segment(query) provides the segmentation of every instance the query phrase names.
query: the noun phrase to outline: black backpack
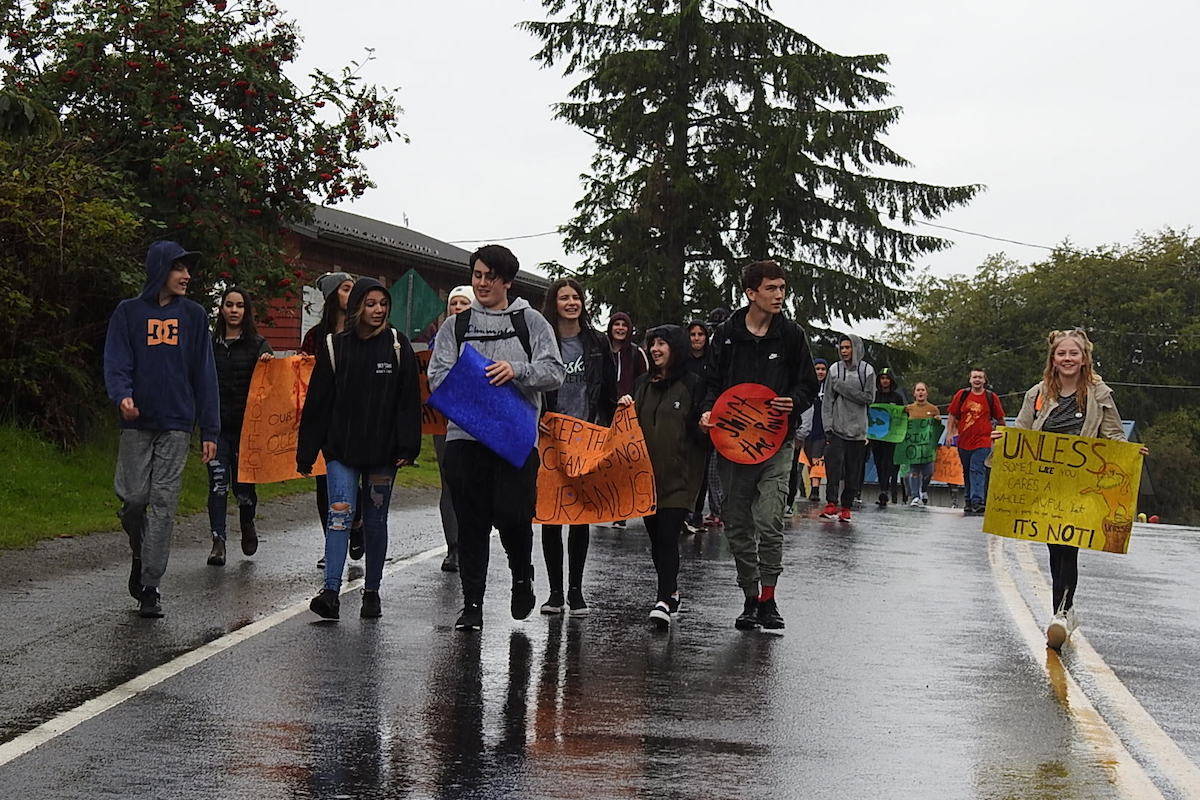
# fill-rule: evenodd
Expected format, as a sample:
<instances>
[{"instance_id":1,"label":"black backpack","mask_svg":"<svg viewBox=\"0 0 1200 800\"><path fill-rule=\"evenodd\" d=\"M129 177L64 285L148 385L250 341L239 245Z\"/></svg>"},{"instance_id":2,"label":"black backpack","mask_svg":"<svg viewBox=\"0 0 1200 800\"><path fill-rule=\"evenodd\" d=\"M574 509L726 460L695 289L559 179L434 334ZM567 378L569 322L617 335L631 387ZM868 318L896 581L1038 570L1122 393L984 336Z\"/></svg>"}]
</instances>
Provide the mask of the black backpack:
<instances>
[{"instance_id":1,"label":"black backpack","mask_svg":"<svg viewBox=\"0 0 1200 800\"><path fill-rule=\"evenodd\" d=\"M455 316L455 338L459 348L465 341L498 341L516 336L526 353L528 359L532 360L532 352L530 335L524 313L524 309L508 313L513 330L509 332L504 332L469 336L467 332L471 318L472 308L467 308Z\"/></svg>"}]
</instances>

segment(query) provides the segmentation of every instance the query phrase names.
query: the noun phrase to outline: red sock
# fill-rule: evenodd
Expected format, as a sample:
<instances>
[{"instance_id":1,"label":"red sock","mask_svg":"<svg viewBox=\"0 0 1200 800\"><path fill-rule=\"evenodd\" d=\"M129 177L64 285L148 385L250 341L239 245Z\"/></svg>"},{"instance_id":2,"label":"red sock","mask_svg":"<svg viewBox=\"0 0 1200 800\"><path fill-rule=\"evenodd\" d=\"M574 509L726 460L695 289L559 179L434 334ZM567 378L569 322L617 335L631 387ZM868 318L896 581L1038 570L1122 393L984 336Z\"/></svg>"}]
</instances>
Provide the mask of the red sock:
<instances>
[{"instance_id":1,"label":"red sock","mask_svg":"<svg viewBox=\"0 0 1200 800\"><path fill-rule=\"evenodd\" d=\"M775 595L775 586L768 586L764 585L762 588L759 601L762 602L773 600Z\"/></svg>"}]
</instances>

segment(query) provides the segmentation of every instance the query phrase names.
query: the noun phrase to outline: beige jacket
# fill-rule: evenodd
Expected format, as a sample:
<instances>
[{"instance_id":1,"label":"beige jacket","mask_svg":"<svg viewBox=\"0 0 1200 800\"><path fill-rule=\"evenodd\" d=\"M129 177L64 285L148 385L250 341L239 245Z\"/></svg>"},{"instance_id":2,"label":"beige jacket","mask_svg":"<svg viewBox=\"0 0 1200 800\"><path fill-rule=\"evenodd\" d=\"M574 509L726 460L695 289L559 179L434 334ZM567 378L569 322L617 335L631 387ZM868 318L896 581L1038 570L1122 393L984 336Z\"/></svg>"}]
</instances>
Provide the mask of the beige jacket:
<instances>
[{"instance_id":1,"label":"beige jacket","mask_svg":"<svg viewBox=\"0 0 1200 800\"><path fill-rule=\"evenodd\" d=\"M1083 427L1080 435L1084 437L1120 440L1126 440L1119 413L1115 405L1111 388L1101 381L1097 381L1090 386L1087 392ZM1045 399L1040 410L1036 409L1037 399L1042 392L1043 382L1039 382L1026 392L1022 406L1014 424L1017 428L1041 430L1050 413L1058 404L1058 400Z\"/></svg>"}]
</instances>

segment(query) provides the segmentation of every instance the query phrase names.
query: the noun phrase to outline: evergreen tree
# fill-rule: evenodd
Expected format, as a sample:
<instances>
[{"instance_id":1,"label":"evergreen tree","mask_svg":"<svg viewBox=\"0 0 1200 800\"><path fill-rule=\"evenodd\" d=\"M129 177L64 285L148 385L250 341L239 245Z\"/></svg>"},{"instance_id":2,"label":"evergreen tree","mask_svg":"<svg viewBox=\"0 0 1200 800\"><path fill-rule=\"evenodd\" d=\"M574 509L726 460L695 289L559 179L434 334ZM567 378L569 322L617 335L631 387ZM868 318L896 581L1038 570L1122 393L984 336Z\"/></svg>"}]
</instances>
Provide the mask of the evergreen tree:
<instances>
[{"instance_id":1,"label":"evergreen tree","mask_svg":"<svg viewBox=\"0 0 1200 800\"><path fill-rule=\"evenodd\" d=\"M772 18L768 0L542 0L549 19L523 25L543 42L534 60L582 77L556 115L595 137L597 147L574 218L564 227L567 249L584 257L581 273L599 300L632 311L640 323L680 319L691 304L684 290L717 284L730 303L739 301L739 268L746 260L773 257L788 268L795 313L803 320L866 319L902 305L906 294L899 286L917 256L948 247L946 240L907 232L903 227L971 200L979 186L939 187L870 174L873 168L893 170L910 164L881 141L901 110L882 106L891 87L879 77L888 61L885 55L840 56Z\"/></svg>"}]
</instances>

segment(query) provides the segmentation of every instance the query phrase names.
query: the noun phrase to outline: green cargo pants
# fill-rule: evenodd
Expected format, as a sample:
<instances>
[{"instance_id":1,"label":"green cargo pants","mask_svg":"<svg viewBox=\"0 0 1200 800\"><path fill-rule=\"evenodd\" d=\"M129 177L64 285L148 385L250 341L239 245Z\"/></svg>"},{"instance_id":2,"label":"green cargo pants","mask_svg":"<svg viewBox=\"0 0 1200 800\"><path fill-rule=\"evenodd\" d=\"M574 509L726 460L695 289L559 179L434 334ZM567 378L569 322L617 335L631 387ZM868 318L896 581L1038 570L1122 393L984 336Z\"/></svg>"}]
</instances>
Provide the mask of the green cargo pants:
<instances>
[{"instance_id":1,"label":"green cargo pants","mask_svg":"<svg viewBox=\"0 0 1200 800\"><path fill-rule=\"evenodd\" d=\"M789 440L767 461L754 465L737 464L718 456L720 481L726 495L722 507L725 533L736 565L739 585L748 597L758 595L760 585L775 586L782 569L784 515L794 452L793 443Z\"/></svg>"}]
</instances>

